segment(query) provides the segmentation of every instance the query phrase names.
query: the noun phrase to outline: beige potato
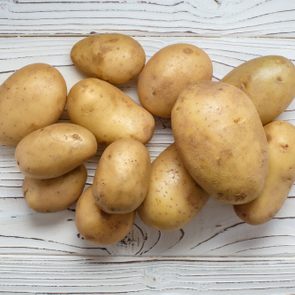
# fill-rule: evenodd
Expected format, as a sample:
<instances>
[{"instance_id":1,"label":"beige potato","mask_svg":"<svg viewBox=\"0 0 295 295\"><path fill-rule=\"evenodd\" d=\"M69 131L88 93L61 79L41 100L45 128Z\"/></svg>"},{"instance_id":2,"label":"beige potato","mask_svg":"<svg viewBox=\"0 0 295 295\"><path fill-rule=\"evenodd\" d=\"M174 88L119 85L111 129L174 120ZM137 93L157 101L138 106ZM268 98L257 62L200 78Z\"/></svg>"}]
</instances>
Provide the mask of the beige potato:
<instances>
[{"instance_id":1,"label":"beige potato","mask_svg":"<svg viewBox=\"0 0 295 295\"><path fill-rule=\"evenodd\" d=\"M93 188L93 194L99 207L104 211L108 213L114 213L119 214L132 212L138 208L146 196L148 189L151 166L149 153L146 147L141 143L133 139L121 139L110 144L103 153L98 164L94 179Z\"/></svg>"},{"instance_id":2,"label":"beige potato","mask_svg":"<svg viewBox=\"0 0 295 295\"><path fill-rule=\"evenodd\" d=\"M174 144L172 144L158 156L152 165L152 169L148 194L138 211L139 215L144 222L145 223L160 230L171 230L181 228L195 216L207 202L208 196L195 182L185 169L181 161Z\"/></svg>"},{"instance_id":3,"label":"beige potato","mask_svg":"<svg viewBox=\"0 0 295 295\"><path fill-rule=\"evenodd\" d=\"M25 177L23 184L23 190L24 196L29 207L39 212L54 212L66 209L78 199L82 192L86 181L87 176L87 172L85 166L81 165L68 173L59 177L51 179L47 179L43 180Z\"/></svg>"},{"instance_id":4,"label":"beige potato","mask_svg":"<svg viewBox=\"0 0 295 295\"><path fill-rule=\"evenodd\" d=\"M255 105L260 116L261 120L264 125L274 120L279 114L283 112L290 103L295 95L295 66L291 61L281 56L262 56L246 62L237 67L224 77L221 81L228 83L237 87L244 91L252 100Z\"/></svg>"},{"instance_id":5,"label":"beige potato","mask_svg":"<svg viewBox=\"0 0 295 295\"><path fill-rule=\"evenodd\" d=\"M95 155L97 148L96 140L93 134L85 128L78 125L67 123L57 123L35 131L23 138L16 147L15 158L20 169L26 176L37 179L44 179L55 178L65 174L70 171L79 166L87 159Z\"/></svg>"},{"instance_id":6,"label":"beige potato","mask_svg":"<svg viewBox=\"0 0 295 295\"><path fill-rule=\"evenodd\" d=\"M172 127L177 148L185 166L198 184L211 195L224 202L232 204L240 204L249 202L258 197L262 190L267 172L268 155L267 150L267 142L263 127L254 105L244 92L229 84L213 82L200 82L188 88L181 93L172 111Z\"/></svg>"},{"instance_id":7,"label":"beige potato","mask_svg":"<svg viewBox=\"0 0 295 295\"><path fill-rule=\"evenodd\" d=\"M145 62L145 53L141 45L135 40L127 35L119 34L100 34L87 37L81 40L74 45L71 51L71 57L73 62L77 68L86 74L115 84L120 84L125 83L135 78L140 72L144 66Z\"/></svg>"},{"instance_id":8,"label":"beige potato","mask_svg":"<svg viewBox=\"0 0 295 295\"><path fill-rule=\"evenodd\" d=\"M107 245L116 243L123 239L132 229L133 224L135 216L135 212L131 212L126 214L110 214L106 213L99 208L96 203L94 197L92 193L92 188L90 187L82 194L77 203L76 210L76 225L79 232L87 239L102 245Z\"/></svg>"},{"instance_id":9,"label":"beige potato","mask_svg":"<svg viewBox=\"0 0 295 295\"><path fill-rule=\"evenodd\" d=\"M14 146L25 136L31 132L56 122L62 113L66 102L67 89L66 84L61 74L52 66L45 64L31 64L20 69L10 76L0 87L0 144Z\"/></svg>"},{"instance_id":10,"label":"beige potato","mask_svg":"<svg viewBox=\"0 0 295 295\"><path fill-rule=\"evenodd\" d=\"M246 204L234 206L234 210L239 217L247 223L255 225L265 223L275 216L280 209L287 198L292 185L295 180L295 127L287 122L279 121L275 121L268 124L264 127L268 141L269 153L269 166L268 173L263 190L259 196L253 201Z\"/></svg>"},{"instance_id":11,"label":"beige potato","mask_svg":"<svg viewBox=\"0 0 295 295\"><path fill-rule=\"evenodd\" d=\"M135 103L132 99L122 92L121 90L106 82L95 78L83 79L72 87L68 96L67 109L71 121L87 128L95 135L99 143L109 143L122 138L133 138L144 143L148 142L154 132L155 122L153 116L140 106Z\"/></svg>"},{"instance_id":12,"label":"beige potato","mask_svg":"<svg viewBox=\"0 0 295 295\"><path fill-rule=\"evenodd\" d=\"M174 44L163 48L154 55L150 59L139 76L137 91L142 105L154 115L166 118L170 117L172 108L178 96L183 89L190 84L202 80L211 80L212 76L212 62L206 53L201 49L193 45L187 44Z\"/></svg>"}]
</instances>

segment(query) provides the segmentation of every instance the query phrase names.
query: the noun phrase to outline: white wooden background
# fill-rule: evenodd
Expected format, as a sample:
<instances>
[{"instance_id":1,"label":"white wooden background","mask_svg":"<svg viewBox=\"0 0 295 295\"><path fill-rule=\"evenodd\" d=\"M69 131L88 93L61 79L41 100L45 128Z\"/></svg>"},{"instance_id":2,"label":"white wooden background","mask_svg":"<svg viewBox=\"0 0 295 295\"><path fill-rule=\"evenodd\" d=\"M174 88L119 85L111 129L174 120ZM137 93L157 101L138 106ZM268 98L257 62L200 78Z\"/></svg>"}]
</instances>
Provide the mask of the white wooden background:
<instances>
[{"instance_id":1,"label":"white wooden background","mask_svg":"<svg viewBox=\"0 0 295 295\"><path fill-rule=\"evenodd\" d=\"M116 246L102 247L86 242L78 233L74 224L74 206L63 212L48 214L38 214L27 208L21 193L22 176L19 172L13 158L14 149L0 147L0 293L7 294L194 294L246 294L295 294L295 185L281 211L273 220L264 225L253 227L242 222L235 216L231 207L211 200L200 214L183 229L173 232L162 232L150 229L137 219L132 233ZM45 62L56 66L64 75L69 88L82 77L75 70L69 57L71 46L83 36L95 32L123 32L134 36L144 47L149 57L161 47L178 42L188 42L204 48L214 62L214 79L220 79L235 66L254 57L270 54L281 54L295 61L295 1L291 0L161 0L122 0L104 1L90 0L85 1L71 0L1 0L0 5L0 83L18 68L33 62ZM153 158L173 141L168 121L159 121L156 133L148 146ZM284 113L281 118L295 124L295 101ZM91 184L98 156L87 163L89 174L87 182ZM122 89L136 99L135 85L125 85Z\"/></svg>"}]
</instances>

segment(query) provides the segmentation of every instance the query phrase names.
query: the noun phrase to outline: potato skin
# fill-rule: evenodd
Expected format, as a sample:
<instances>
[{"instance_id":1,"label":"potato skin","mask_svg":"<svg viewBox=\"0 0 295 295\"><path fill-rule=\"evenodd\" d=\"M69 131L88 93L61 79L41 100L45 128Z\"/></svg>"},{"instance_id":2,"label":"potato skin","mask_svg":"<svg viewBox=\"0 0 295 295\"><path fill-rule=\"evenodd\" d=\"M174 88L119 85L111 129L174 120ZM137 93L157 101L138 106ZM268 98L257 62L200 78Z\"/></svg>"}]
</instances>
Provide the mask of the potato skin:
<instances>
[{"instance_id":1,"label":"potato skin","mask_svg":"<svg viewBox=\"0 0 295 295\"><path fill-rule=\"evenodd\" d=\"M275 121L268 124L264 128L268 140L269 154L269 166L268 173L263 190L259 196L253 201L246 204L234 206L234 210L239 217L247 223L254 225L265 223L275 216L280 209L287 198L292 185L295 180L295 127L287 122L279 121Z\"/></svg>"},{"instance_id":2,"label":"potato skin","mask_svg":"<svg viewBox=\"0 0 295 295\"><path fill-rule=\"evenodd\" d=\"M272 121L280 114L281 114L290 103L295 95L295 67L293 63L285 57L279 56L262 56L246 62L237 67L224 77L221 81L228 83L237 87L244 91L251 99L255 105L260 116L261 120L264 125Z\"/></svg>"},{"instance_id":3,"label":"potato skin","mask_svg":"<svg viewBox=\"0 0 295 295\"><path fill-rule=\"evenodd\" d=\"M77 203L76 210L76 225L78 230L86 239L102 245L107 245L116 243L123 239L132 229L133 224L135 216L135 212L124 214L110 214L106 213L99 208L96 203L94 197L92 193L92 188L90 187L82 194Z\"/></svg>"},{"instance_id":4,"label":"potato skin","mask_svg":"<svg viewBox=\"0 0 295 295\"><path fill-rule=\"evenodd\" d=\"M141 143L133 139L122 139L112 143L106 148L101 157L98 164L94 179L93 187L93 194L99 207L104 211L111 214L123 214L131 212L137 209L143 201L146 196L148 189L151 166L149 153L146 147Z\"/></svg>"},{"instance_id":5,"label":"potato skin","mask_svg":"<svg viewBox=\"0 0 295 295\"><path fill-rule=\"evenodd\" d=\"M182 227L192 219L201 209L206 203L208 199L208 195L199 187L186 170L181 161L174 144L172 144L158 156L152 165L152 169L148 194L138 211L139 215L144 222L145 223L160 230L169 230L178 229Z\"/></svg>"},{"instance_id":6,"label":"potato skin","mask_svg":"<svg viewBox=\"0 0 295 295\"><path fill-rule=\"evenodd\" d=\"M25 136L31 132L56 122L62 113L66 102L67 90L65 81L61 74L53 67L47 64L30 64L18 70L7 79L0 87L0 144L14 146Z\"/></svg>"},{"instance_id":7,"label":"potato skin","mask_svg":"<svg viewBox=\"0 0 295 295\"><path fill-rule=\"evenodd\" d=\"M152 115L143 108L135 103L132 99L122 92L121 90L106 82L95 78L91 78L82 80L73 86L68 96L67 109L71 121L87 128L95 135L99 143L109 143L122 138L133 138L143 143L148 142L152 136L155 126L155 121Z\"/></svg>"},{"instance_id":8,"label":"potato skin","mask_svg":"<svg viewBox=\"0 0 295 295\"><path fill-rule=\"evenodd\" d=\"M170 118L172 108L178 96L183 89L190 84L202 80L211 80L212 76L212 62L206 53L201 49L193 45L187 44L174 44L163 48L156 53L148 62L139 76L137 88L138 94L142 105L154 115L166 118Z\"/></svg>"},{"instance_id":9,"label":"potato skin","mask_svg":"<svg viewBox=\"0 0 295 295\"><path fill-rule=\"evenodd\" d=\"M16 147L15 158L20 169L26 176L37 179L46 179L58 177L68 172L81 165L86 160L96 154L97 144L94 135L84 127L69 123L57 123L35 131L23 138Z\"/></svg>"},{"instance_id":10,"label":"potato skin","mask_svg":"<svg viewBox=\"0 0 295 295\"><path fill-rule=\"evenodd\" d=\"M101 34L87 37L81 40L74 45L71 51L71 58L76 67L89 76L96 77L114 84L120 84L128 82L137 76L145 65L145 53L141 45L135 40L127 35L119 34Z\"/></svg>"},{"instance_id":11,"label":"potato skin","mask_svg":"<svg viewBox=\"0 0 295 295\"><path fill-rule=\"evenodd\" d=\"M63 210L67 208L77 200L81 194L83 190L86 181L87 175L87 171L84 165L82 165L67 173L59 177L51 179L42 180L25 177L23 184L23 190L24 196L29 207L36 211L41 212L54 212Z\"/></svg>"},{"instance_id":12,"label":"potato skin","mask_svg":"<svg viewBox=\"0 0 295 295\"><path fill-rule=\"evenodd\" d=\"M226 203L235 204L240 204L249 202L256 198L262 191L267 171L267 140L260 120L254 105L244 92L229 84L213 82L200 82L188 88L181 93L172 111L172 127L177 148L185 166L197 183L212 196Z\"/></svg>"}]
</instances>

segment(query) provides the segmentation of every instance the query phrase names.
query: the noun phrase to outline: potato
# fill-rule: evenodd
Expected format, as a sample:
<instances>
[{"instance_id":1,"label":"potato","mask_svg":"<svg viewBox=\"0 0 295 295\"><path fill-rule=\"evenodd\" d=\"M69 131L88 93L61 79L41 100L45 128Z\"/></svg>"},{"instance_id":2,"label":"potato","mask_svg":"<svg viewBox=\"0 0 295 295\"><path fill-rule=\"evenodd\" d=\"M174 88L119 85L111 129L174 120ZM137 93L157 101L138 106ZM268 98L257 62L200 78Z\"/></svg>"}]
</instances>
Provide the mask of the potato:
<instances>
[{"instance_id":1,"label":"potato","mask_svg":"<svg viewBox=\"0 0 295 295\"><path fill-rule=\"evenodd\" d=\"M92 188L90 187L82 194L77 203L76 210L76 224L77 228L82 235L87 239L100 244L104 245L113 244L118 242L124 238L132 229L133 224L135 215L135 212L124 214L110 214L106 213L99 208L96 203L92 193Z\"/></svg>"},{"instance_id":2,"label":"potato","mask_svg":"<svg viewBox=\"0 0 295 295\"><path fill-rule=\"evenodd\" d=\"M138 208L146 196L149 184L149 181L151 166L149 153L146 147L141 143L133 139L121 139L110 144L104 151L98 164L94 179L93 188L93 194L99 207L104 211L108 213L114 213L119 214L131 212Z\"/></svg>"},{"instance_id":3,"label":"potato","mask_svg":"<svg viewBox=\"0 0 295 295\"><path fill-rule=\"evenodd\" d=\"M144 222L145 223L160 230L169 230L181 228L193 218L207 202L208 196L195 182L185 169L180 159L174 144L172 144L158 156L152 165L152 169L148 194L138 211L139 215Z\"/></svg>"},{"instance_id":4,"label":"potato","mask_svg":"<svg viewBox=\"0 0 295 295\"><path fill-rule=\"evenodd\" d=\"M240 204L249 202L256 198L262 191L267 171L268 156L267 151L267 142L264 130L254 105L244 92L229 84L213 82L200 82L184 90L180 95L172 111L172 127L178 151L186 168L198 184L211 195L224 202L232 204Z\"/></svg>"},{"instance_id":5,"label":"potato","mask_svg":"<svg viewBox=\"0 0 295 295\"><path fill-rule=\"evenodd\" d=\"M36 179L25 177L23 184L23 190L24 196L29 207L39 212L54 212L66 209L78 199L82 192L84 187L87 176L86 166L82 165L71 171L66 174L56 178L43 180Z\"/></svg>"},{"instance_id":6,"label":"potato","mask_svg":"<svg viewBox=\"0 0 295 295\"><path fill-rule=\"evenodd\" d=\"M145 62L145 52L139 43L131 37L121 34L100 34L98 35L90 36L81 40L74 45L71 51L71 57L73 62L77 68L86 74L116 84L120 84L128 82L137 76L144 66Z\"/></svg>"},{"instance_id":7,"label":"potato","mask_svg":"<svg viewBox=\"0 0 295 295\"><path fill-rule=\"evenodd\" d=\"M20 169L26 176L37 179L46 179L58 177L72 170L82 164L86 160L96 154L97 146L96 139L92 133L83 127L74 124L66 123L57 123L35 131L23 138L16 147L15 158Z\"/></svg>"},{"instance_id":8,"label":"potato","mask_svg":"<svg viewBox=\"0 0 295 295\"><path fill-rule=\"evenodd\" d=\"M274 120L279 114L283 112L290 103L295 95L295 67L291 61L281 56L265 56L256 58L242 64L233 70L223 78L223 81L242 89L252 100L255 105L260 116L261 120L264 125Z\"/></svg>"},{"instance_id":9,"label":"potato","mask_svg":"<svg viewBox=\"0 0 295 295\"><path fill-rule=\"evenodd\" d=\"M57 121L63 111L66 101L67 90L65 82L61 74L52 66L45 64L31 64L20 69L10 76L0 87L0 144L14 146L25 136L33 131L51 124Z\"/></svg>"},{"instance_id":10,"label":"potato","mask_svg":"<svg viewBox=\"0 0 295 295\"><path fill-rule=\"evenodd\" d=\"M152 135L155 125L155 121L151 114L137 104L129 97L117 88L106 82L95 78L83 79L72 87L68 96L67 109L71 121L87 128L95 135L99 143L109 143L122 138L133 138L143 143L148 142Z\"/></svg>"},{"instance_id":11,"label":"potato","mask_svg":"<svg viewBox=\"0 0 295 295\"><path fill-rule=\"evenodd\" d=\"M174 44L163 48L156 53L148 62L141 73L138 80L138 94L142 105L154 115L166 118L170 117L172 108L178 96L183 89L190 84L202 80L211 80L212 76L212 62L206 53L201 49L195 46L188 44Z\"/></svg>"},{"instance_id":12,"label":"potato","mask_svg":"<svg viewBox=\"0 0 295 295\"><path fill-rule=\"evenodd\" d=\"M251 202L246 204L234 206L235 211L238 216L247 223L255 225L264 223L270 220L280 209L288 196L288 193L295 179L295 127L287 122L279 121L275 121L268 124L264 127L268 142L269 152L269 168L263 191L261 193L258 198Z\"/></svg>"}]
</instances>

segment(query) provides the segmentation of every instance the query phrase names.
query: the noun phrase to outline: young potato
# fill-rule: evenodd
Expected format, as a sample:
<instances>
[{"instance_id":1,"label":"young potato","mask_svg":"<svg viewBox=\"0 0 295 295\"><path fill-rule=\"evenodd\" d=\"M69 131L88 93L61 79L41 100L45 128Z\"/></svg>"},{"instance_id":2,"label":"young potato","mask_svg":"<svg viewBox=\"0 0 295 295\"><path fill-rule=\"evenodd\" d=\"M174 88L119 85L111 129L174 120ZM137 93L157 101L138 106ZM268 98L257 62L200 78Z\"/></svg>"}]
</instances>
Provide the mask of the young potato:
<instances>
[{"instance_id":1,"label":"young potato","mask_svg":"<svg viewBox=\"0 0 295 295\"><path fill-rule=\"evenodd\" d=\"M267 172L267 163L268 159L267 148L267 142L263 127L254 105L244 92L229 84L213 82L200 82L184 90L180 95L172 111L172 127L177 148L185 166L198 184L211 195L224 202L232 204L240 204L249 202L258 197L262 190Z\"/></svg>"},{"instance_id":2,"label":"young potato","mask_svg":"<svg viewBox=\"0 0 295 295\"><path fill-rule=\"evenodd\" d=\"M152 169L148 194L138 211L140 217L146 224L161 230L171 230L181 228L195 216L207 202L208 196L194 181L184 167L180 159L174 144L172 144L158 156L152 165Z\"/></svg>"},{"instance_id":3,"label":"young potato","mask_svg":"<svg viewBox=\"0 0 295 295\"><path fill-rule=\"evenodd\" d=\"M252 100L255 105L260 116L261 120L264 125L274 120L279 114L283 112L290 103L295 95L295 67L291 61L281 56L264 56L256 58L244 63L237 67L224 77L222 81L226 82L239 88L245 92Z\"/></svg>"},{"instance_id":4,"label":"young potato","mask_svg":"<svg viewBox=\"0 0 295 295\"><path fill-rule=\"evenodd\" d=\"M59 71L47 64L31 64L20 69L10 76L0 87L0 144L14 146L25 136L33 131L51 124L57 121L63 111L66 101L67 90L65 81Z\"/></svg>"},{"instance_id":5,"label":"young potato","mask_svg":"<svg viewBox=\"0 0 295 295\"><path fill-rule=\"evenodd\" d=\"M151 166L149 153L146 147L141 143L133 139L121 139L110 144L103 153L98 164L94 179L93 188L93 194L99 207L106 212L119 214L132 212L138 208L146 196L148 189Z\"/></svg>"},{"instance_id":6,"label":"young potato","mask_svg":"<svg viewBox=\"0 0 295 295\"><path fill-rule=\"evenodd\" d=\"M201 49L193 45L187 44L174 44L163 48L156 53L148 62L141 73L138 80L138 86L137 91L142 105L154 115L166 118L170 117L172 108L178 96L183 89L190 84L202 80L211 80L212 76L212 62L206 53Z\"/></svg>"},{"instance_id":7,"label":"young potato","mask_svg":"<svg viewBox=\"0 0 295 295\"><path fill-rule=\"evenodd\" d=\"M71 58L76 67L88 75L102 79L115 84L120 84L128 82L137 76L145 65L145 52L139 43L131 37L121 34L100 34L87 37L81 40L74 45L71 51Z\"/></svg>"},{"instance_id":8,"label":"young potato","mask_svg":"<svg viewBox=\"0 0 295 295\"><path fill-rule=\"evenodd\" d=\"M269 153L269 166L268 173L263 190L257 199L251 202L246 204L234 206L234 210L239 217L247 223L255 225L264 223L270 220L280 209L288 196L288 193L295 179L295 127L287 122L279 121L275 121L268 124L264 127L268 141Z\"/></svg>"},{"instance_id":9,"label":"young potato","mask_svg":"<svg viewBox=\"0 0 295 295\"><path fill-rule=\"evenodd\" d=\"M135 212L131 212L126 214L110 214L106 213L99 208L96 203L94 197L92 193L92 188L90 187L82 194L77 203L76 210L76 225L79 232L87 239L99 244L103 245L107 245L116 243L123 239L132 229L133 224L135 216Z\"/></svg>"},{"instance_id":10,"label":"young potato","mask_svg":"<svg viewBox=\"0 0 295 295\"><path fill-rule=\"evenodd\" d=\"M79 166L87 159L95 155L97 148L96 140L93 134L85 128L78 125L67 123L57 123L35 131L23 138L16 147L15 158L20 169L26 176L37 179L46 179L59 177Z\"/></svg>"},{"instance_id":11,"label":"young potato","mask_svg":"<svg viewBox=\"0 0 295 295\"><path fill-rule=\"evenodd\" d=\"M133 138L144 143L148 142L154 132L155 122L153 116L140 106L135 103L132 99L122 92L121 90L106 82L95 78L83 79L72 87L68 96L67 109L71 121L87 128L95 135L99 143L109 143L122 138Z\"/></svg>"},{"instance_id":12,"label":"young potato","mask_svg":"<svg viewBox=\"0 0 295 295\"><path fill-rule=\"evenodd\" d=\"M23 184L23 190L24 196L29 207L39 212L54 212L63 210L67 208L77 200L81 194L83 190L86 181L87 175L86 167L82 165L71 171L66 174L56 178L43 180L28 178L30 177L25 177Z\"/></svg>"}]
</instances>

